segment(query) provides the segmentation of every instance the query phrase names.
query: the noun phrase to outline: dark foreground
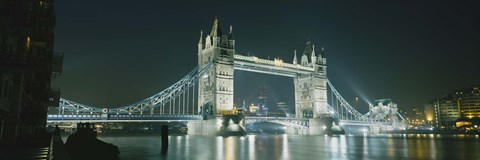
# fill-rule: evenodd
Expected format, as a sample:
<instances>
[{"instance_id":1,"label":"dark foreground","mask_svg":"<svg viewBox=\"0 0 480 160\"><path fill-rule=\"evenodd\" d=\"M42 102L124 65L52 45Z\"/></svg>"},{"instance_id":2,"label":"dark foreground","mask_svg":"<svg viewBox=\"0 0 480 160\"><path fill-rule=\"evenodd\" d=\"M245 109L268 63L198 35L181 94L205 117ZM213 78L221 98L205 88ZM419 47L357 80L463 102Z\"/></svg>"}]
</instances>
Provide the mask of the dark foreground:
<instances>
[{"instance_id":1,"label":"dark foreground","mask_svg":"<svg viewBox=\"0 0 480 160\"><path fill-rule=\"evenodd\" d=\"M180 136L169 136L170 144L168 151L162 155L161 150L161 135L105 135L99 134L98 138L106 142L114 144L120 148L120 159L134 159L138 160L147 159L237 159L241 160L254 159L480 159L480 140L478 135L450 134L452 135L428 134L406 134L384 135L357 135L321 136L277 135L262 134L260 135L249 135L240 137L190 136L186 135Z\"/></svg>"}]
</instances>

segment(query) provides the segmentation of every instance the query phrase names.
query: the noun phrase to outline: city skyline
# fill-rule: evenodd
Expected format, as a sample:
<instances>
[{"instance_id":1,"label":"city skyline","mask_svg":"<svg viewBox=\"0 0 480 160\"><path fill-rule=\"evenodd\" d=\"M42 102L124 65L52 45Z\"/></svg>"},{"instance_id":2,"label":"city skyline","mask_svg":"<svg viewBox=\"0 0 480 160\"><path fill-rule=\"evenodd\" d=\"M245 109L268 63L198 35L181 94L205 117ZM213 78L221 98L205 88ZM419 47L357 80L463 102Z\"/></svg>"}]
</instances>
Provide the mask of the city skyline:
<instances>
[{"instance_id":1,"label":"city skyline","mask_svg":"<svg viewBox=\"0 0 480 160\"><path fill-rule=\"evenodd\" d=\"M390 98L402 107L420 106L455 89L465 88L478 83L479 75L474 73L480 69L475 64L475 55L478 51L479 33L473 28L478 28L478 20L474 18L476 12L471 5L436 2L427 7L427 2L371 4L366 3L338 4L334 2L308 3L269 3L252 6L245 4L231 5L220 3L207 7L212 9L207 12L203 9L208 4L188 5L189 13L182 13L179 4L167 4L160 2L151 2L140 4L134 4L119 2L107 9L108 2L56 2L57 20L55 50L65 52L64 75L55 81L55 85L62 88L62 96L86 104L101 107L116 107L132 103L159 92L175 82L196 65L196 46L200 31L209 32L213 17L219 16L221 28L226 29L232 24L236 40L237 52L272 59L278 57L291 64L294 49L299 56L302 52L308 38L319 48L324 45L328 64L328 76L350 103L356 96L372 101L376 98ZM259 81L277 88L285 86L284 89L277 89L276 93L292 93L283 97L293 97L293 82L288 78L235 71L236 83L248 82L254 76ZM246 96L257 87L249 89L241 89L237 86L235 99ZM86 8L92 11L87 13L78 11ZM170 66L175 66L176 72L171 72ZM265 8L260 5L271 6Z\"/></svg>"}]
</instances>

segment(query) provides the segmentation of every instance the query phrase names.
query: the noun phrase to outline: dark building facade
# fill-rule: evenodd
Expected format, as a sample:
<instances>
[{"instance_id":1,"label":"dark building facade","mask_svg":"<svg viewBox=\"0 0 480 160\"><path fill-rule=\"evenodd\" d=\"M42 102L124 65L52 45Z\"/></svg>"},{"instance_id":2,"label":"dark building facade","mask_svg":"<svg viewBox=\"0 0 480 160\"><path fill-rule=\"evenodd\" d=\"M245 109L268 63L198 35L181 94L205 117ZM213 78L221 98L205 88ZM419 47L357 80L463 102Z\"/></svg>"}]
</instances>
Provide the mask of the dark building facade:
<instances>
[{"instance_id":1,"label":"dark building facade","mask_svg":"<svg viewBox=\"0 0 480 160\"><path fill-rule=\"evenodd\" d=\"M54 37L55 17L54 0L0 0L0 123L0 143L8 145L26 140L31 136L40 132L45 132L46 122L48 107L58 105L59 94L59 90L53 90L50 85L52 79L60 74L62 67L63 55L54 52Z\"/></svg>"}]
</instances>

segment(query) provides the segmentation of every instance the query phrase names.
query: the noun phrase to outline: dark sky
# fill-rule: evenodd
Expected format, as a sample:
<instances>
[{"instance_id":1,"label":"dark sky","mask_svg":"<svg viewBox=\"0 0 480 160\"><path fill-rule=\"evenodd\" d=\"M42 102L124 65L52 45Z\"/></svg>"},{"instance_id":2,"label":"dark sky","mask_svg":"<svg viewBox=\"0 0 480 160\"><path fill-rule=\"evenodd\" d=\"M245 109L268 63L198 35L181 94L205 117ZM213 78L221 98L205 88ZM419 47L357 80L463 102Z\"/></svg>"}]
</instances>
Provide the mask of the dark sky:
<instances>
[{"instance_id":1,"label":"dark sky","mask_svg":"<svg viewBox=\"0 0 480 160\"><path fill-rule=\"evenodd\" d=\"M453 1L449 3L433 1L403 1L399 2L387 1L361 1L299 2L295 1L235 3L220 1L167 2L156 0L125 1L121 0L84 0L82 1L56 1L57 22L55 36L55 49L65 54L63 75L55 81L55 86L60 87L63 97L86 104L100 107L119 106L129 104L159 92L180 79L197 65L197 45L200 31L209 32L215 15L219 17L221 26L225 32L231 24L235 35L237 52L265 58L281 57L284 61L292 62L294 49L301 53L307 40L311 39L316 46L324 46L327 53L328 77L345 98L350 101L356 96L360 96L371 101L375 98L391 98L402 107L410 107L419 106L456 89L465 88L480 82L479 56L480 52L480 12L479 5L462 1ZM248 98L258 93L258 86L266 86L272 99L293 99L293 81L289 78L279 77L243 72L235 72L235 99Z\"/></svg>"}]
</instances>

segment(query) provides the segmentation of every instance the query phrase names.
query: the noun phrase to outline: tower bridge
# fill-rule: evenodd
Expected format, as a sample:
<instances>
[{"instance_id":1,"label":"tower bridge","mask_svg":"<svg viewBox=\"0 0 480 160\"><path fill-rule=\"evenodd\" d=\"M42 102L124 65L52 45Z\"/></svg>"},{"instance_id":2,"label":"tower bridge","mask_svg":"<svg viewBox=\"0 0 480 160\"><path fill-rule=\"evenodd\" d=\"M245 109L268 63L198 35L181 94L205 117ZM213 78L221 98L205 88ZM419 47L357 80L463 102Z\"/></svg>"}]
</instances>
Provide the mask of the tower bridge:
<instances>
[{"instance_id":1,"label":"tower bridge","mask_svg":"<svg viewBox=\"0 0 480 160\"><path fill-rule=\"evenodd\" d=\"M298 61L295 49L292 63L286 62L279 58L271 60L252 56L245 56L235 51L235 42L231 25L228 33L222 32L218 19L215 19L210 33L205 36L201 31L198 46L198 66L177 82L166 89L152 96L133 104L114 108L100 108L87 105L61 98L59 107L48 115L48 122L147 122L184 121L189 123L189 130L203 132L208 129L217 130L222 127L227 128L231 117L221 115L232 115L236 110L233 103L234 97L234 72L237 70L282 76L291 77L294 82L295 106L295 117L244 117L233 125L245 125L250 123L267 122L277 123L304 129L308 127L308 133L314 134L328 131L332 126L339 125L344 128L352 128L350 126L364 126L375 132L388 131L400 129L404 126L398 118L403 119L396 109L396 104L383 105L375 107L371 106L369 113L363 114L354 109L341 95L327 78L327 60L323 46L317 54L314 44L308 41Z\"/></svg>"}]
</instances>

